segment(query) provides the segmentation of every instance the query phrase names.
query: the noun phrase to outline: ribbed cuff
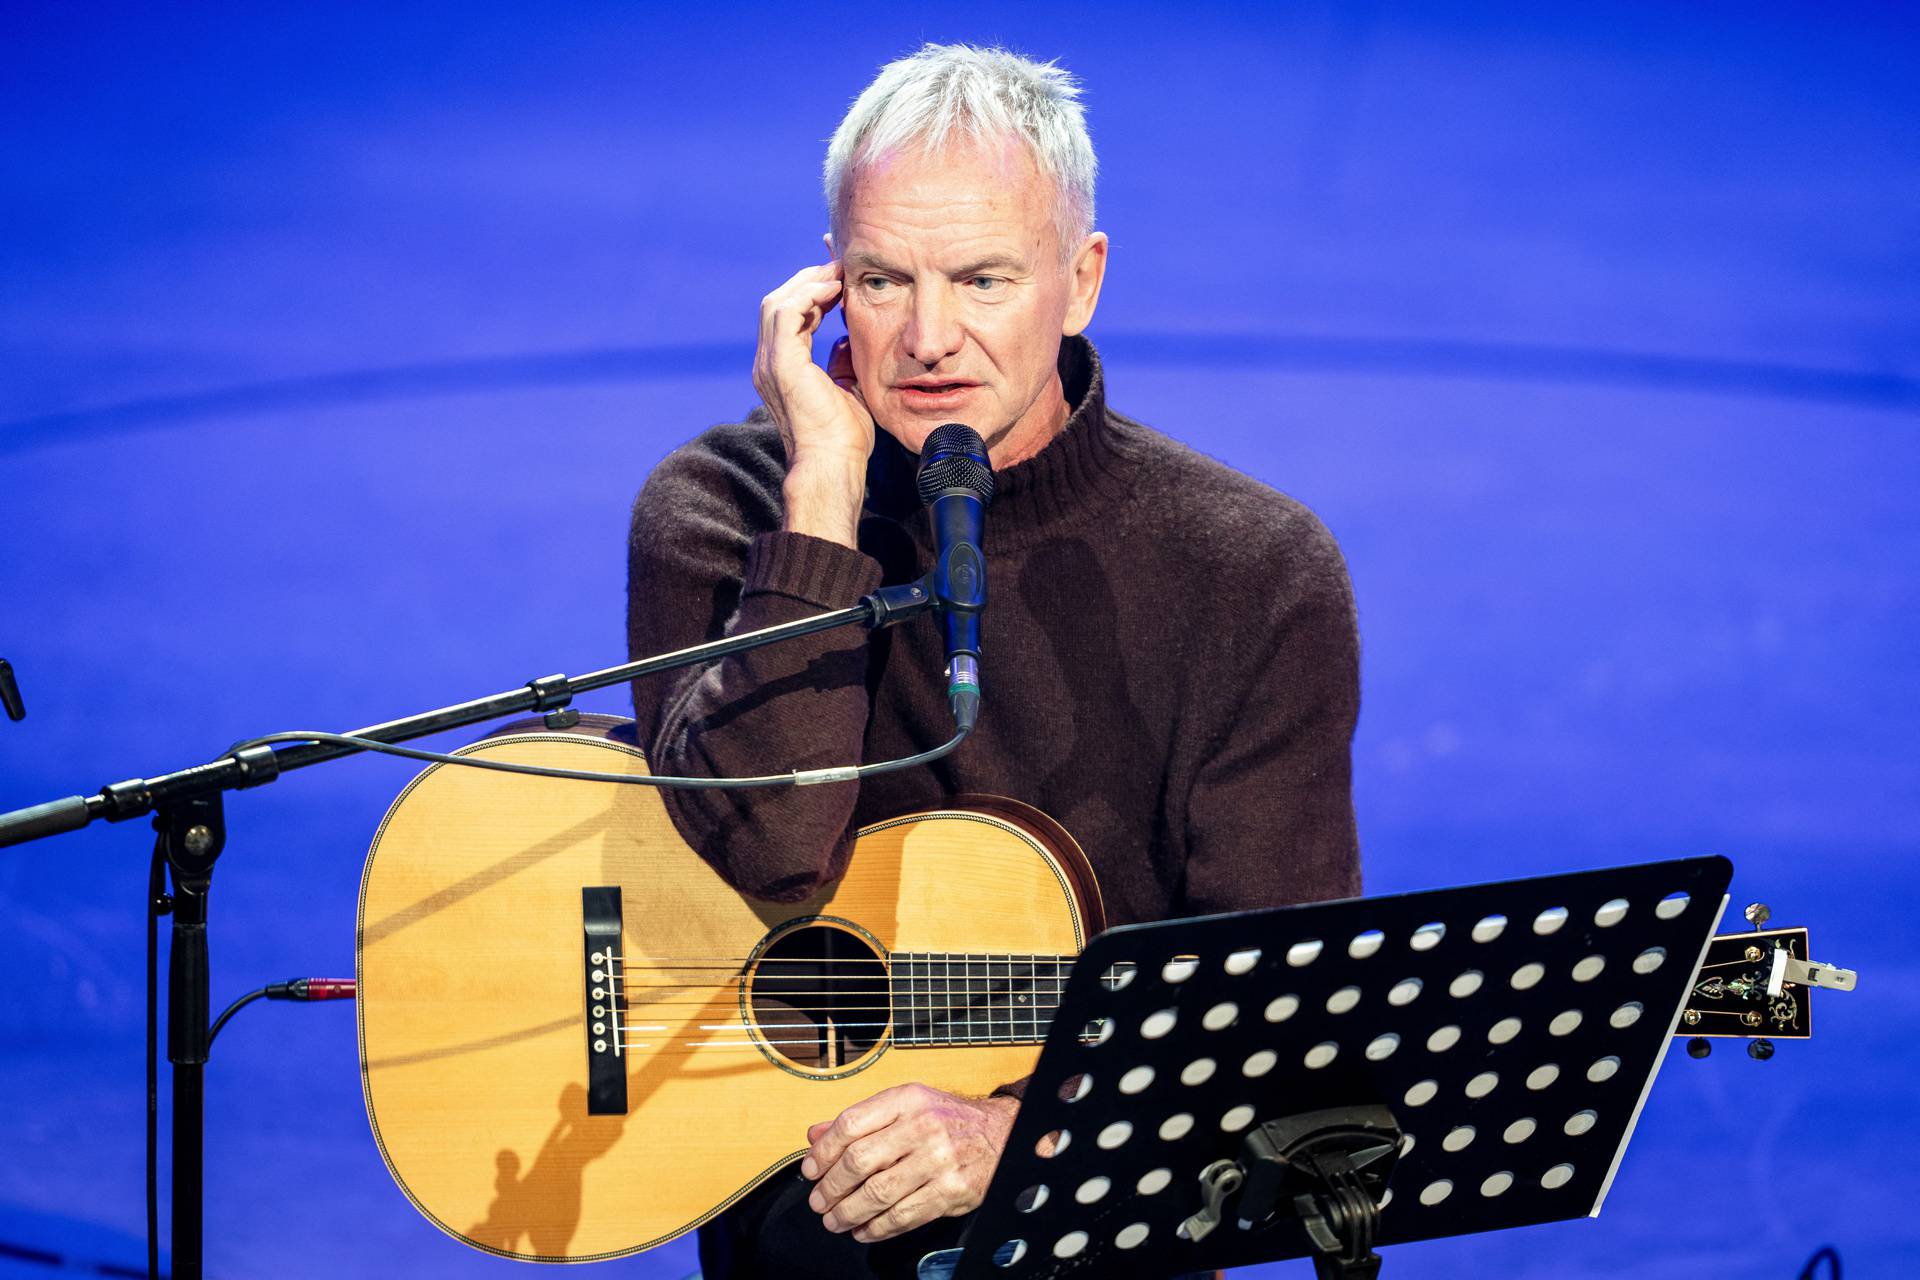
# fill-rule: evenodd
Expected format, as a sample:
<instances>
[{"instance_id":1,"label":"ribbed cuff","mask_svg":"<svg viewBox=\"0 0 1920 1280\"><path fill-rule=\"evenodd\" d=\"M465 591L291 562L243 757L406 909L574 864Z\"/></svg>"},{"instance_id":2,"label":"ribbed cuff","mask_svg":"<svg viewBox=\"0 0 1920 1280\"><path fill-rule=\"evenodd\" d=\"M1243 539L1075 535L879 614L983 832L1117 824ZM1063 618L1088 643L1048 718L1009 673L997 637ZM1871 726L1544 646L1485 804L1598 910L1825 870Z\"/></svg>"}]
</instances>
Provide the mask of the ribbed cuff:
<instances>
[{"instance_id":1,"label":"ribbed cuff","mask_svg":"<svg viewBox=\"0 0 1920 1280\"><path fill-rule=\"evenodd\" d=\"M844 608L857 604L862 597L878 588L883 574L877 561L863 552L805 534L777 531L756 535L750 543L742 589L743 596L758 593L779 594L823 608Z\"/></svg>"}]
</instances>

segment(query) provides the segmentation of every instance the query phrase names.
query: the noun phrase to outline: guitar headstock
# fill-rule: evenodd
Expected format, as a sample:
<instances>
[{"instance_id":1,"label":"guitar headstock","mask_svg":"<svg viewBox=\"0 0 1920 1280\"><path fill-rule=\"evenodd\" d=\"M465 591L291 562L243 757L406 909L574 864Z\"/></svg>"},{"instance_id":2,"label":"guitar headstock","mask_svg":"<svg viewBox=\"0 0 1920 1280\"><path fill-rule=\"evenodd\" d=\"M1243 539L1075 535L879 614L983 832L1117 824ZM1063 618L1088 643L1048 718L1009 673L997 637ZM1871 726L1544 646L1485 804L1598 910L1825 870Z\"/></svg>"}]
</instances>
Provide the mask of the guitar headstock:
<instances>
[{"instance_id":1,"label":"guitar headstock","mask_svg":"<svg viewBox=\"0 0 1920 1280\"><path fill-rule=\"evenodd\" d=\"M1857 977L1852 971L1814 963L1809 958L1809 934L1807 928L1765 929L1768 913L1763 903L1747 907L1747 918L1760 926L1749 932L1716 936L1709 942L1701 967L1684 1005L1676 1033L1691 1036L1687 1051L1697 1059L1708 1055L1711 1039L1738 1038L1750 1041L1748 1054L1762 1060L1772 1056L1775 1039L1809 1039L1812 1034L1811 988L1853 990Z\"/></svg>"},{"instance_id":2,"label":"guitar headstock","mask_svg":"<svg viewBox=\"0 0 1920 1280\"><path fill-rule=\"evenodd\" d=\"M1794 928L1715 936L1709 943L1703 963L1682 1010L1679 1028L1690 1035L1718 1038L1770 1038L1805 1039L1812 1036L1811 1006L1804 988L1784 983L1776 996L1768 991L1774 949L1783 947L1791 958L1807 960L1808 929Z\"/></svg>"}]
</instances>

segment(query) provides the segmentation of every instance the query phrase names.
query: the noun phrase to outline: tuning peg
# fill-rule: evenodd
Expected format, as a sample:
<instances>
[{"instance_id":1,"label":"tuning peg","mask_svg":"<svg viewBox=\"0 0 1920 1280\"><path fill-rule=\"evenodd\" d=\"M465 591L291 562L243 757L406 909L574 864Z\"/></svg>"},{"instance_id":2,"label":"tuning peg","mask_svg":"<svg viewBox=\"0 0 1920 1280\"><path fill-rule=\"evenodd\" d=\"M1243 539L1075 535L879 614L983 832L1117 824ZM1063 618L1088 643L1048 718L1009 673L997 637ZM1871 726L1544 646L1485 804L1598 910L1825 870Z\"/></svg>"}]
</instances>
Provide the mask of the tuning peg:
<instances>
[{"instance_id":1,"label":"tuning peg","mask_svg":"<svg viewBox=\"0 0 1920 1280\"><path fill-rule=\"evenodd\" d=\"M1744 910L1744 916L1757 932L1762 930L1770 919L1771 915L1769 907L1764 902L1755 902L1748 905Z\"/></svg>"},{"instance_id":2,"label":"tuning peg","mask_svg":"<svg viewBox=\"0 0 1920 1280\"><path fill-rule=\"evenodd\" d=\"M1775 1053L1775 1046L1771 1040L1764 1038L1758 1038L1750 1041L1747 1046L1747 1052L1750 1057L1758 1061L1765 1061L1771 1059Z\"/></svg>"},{"instance_id":3,"label":"tuning peg","mask_svg":"<svg viewBox=\"0 0 1920 1280\"><path fill-rule=\"evenodd\" d=\"M1693 1037L1688 1042L1686 1048L1690 1057L1697 1059L1703 1059L1710 1055L1711 1049L1711 1042L1703 1037Z\"/></svg>"}]
</instances>

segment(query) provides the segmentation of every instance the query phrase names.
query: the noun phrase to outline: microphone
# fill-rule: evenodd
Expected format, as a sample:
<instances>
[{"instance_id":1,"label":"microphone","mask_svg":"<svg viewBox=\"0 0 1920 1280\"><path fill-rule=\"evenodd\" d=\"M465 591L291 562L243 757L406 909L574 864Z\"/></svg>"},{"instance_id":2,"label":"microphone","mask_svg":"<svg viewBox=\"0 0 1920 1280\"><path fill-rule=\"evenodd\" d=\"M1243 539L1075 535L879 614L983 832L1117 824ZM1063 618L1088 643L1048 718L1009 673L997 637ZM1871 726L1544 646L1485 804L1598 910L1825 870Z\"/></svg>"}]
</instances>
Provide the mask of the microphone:
<instances>
[{"instance_id":1,"label":"microphone","mask_svg":"<svg viewBox=\"0 0 1920 1280\"><path fill-rule=\"evenodd\" d=\"M932 590L946 633L948 696L958 730L970 732L977 718L980 698L979 657L979 619L986 602L985 564L980 550L985 510L994 496L994 479L985 445L979 434L965 424L949 423L934 429L923 446L916 482L920 499L929 507L937 557L932 574Z\"/></svg>"}]
</instances>

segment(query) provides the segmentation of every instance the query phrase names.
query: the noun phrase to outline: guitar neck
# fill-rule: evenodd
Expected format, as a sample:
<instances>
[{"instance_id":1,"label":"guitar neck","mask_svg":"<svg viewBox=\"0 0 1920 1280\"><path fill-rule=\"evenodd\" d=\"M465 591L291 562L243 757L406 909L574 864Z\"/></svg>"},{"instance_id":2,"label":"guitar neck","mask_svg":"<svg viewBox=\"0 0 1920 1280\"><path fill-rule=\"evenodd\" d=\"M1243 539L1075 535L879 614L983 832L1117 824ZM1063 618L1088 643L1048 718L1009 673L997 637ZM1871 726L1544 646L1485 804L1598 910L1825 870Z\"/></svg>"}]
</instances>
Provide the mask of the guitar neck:
<instances>
[{"instance_id":1,"label":"guitar neck","mask_svg":"<svg viewBox=\"0 0 1920 1280\"><path fill-rule=\"evenodd\" d=\"M916 952L895 951L889 956L889 1002L896 1046L913 1047L1039 1043L1045 1040L1053 1013L1057 1010L1076 957L1071 955Z\"/></svg>"}]
</instances>

